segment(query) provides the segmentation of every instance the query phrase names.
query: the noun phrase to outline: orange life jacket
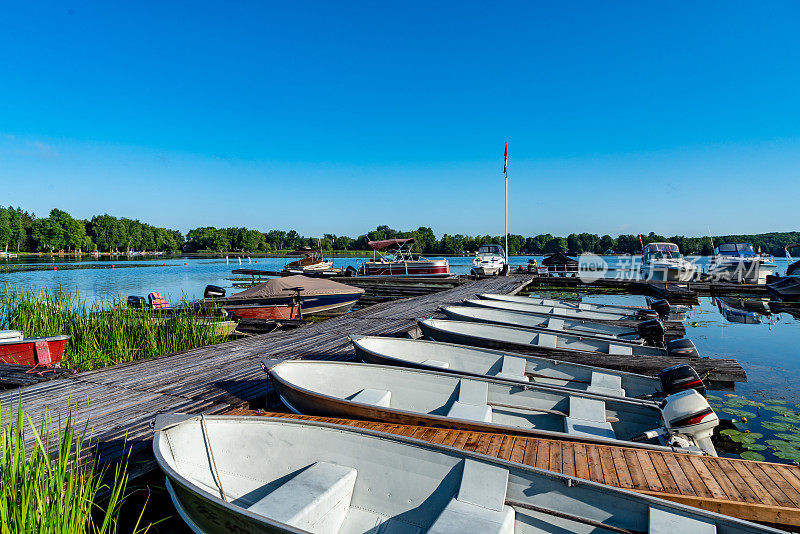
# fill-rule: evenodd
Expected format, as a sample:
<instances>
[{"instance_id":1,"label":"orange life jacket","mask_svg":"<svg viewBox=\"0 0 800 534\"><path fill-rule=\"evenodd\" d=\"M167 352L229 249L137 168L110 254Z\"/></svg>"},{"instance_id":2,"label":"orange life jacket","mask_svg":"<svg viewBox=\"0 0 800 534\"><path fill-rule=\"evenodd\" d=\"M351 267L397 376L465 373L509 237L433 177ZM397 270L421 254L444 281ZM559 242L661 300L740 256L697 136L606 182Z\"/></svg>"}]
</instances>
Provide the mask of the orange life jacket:
<instances>
[{"instance_id":1,"label":"orange life jacket","mask_svg":"<svg viewBox=\"0 0 800 534\"><path fill-rule=\"evenodd\" d=\"M151 307L153 309L159 310L164 309L170 309L171 307L169 303L163 296L163 294L153 292L148 295L148 299Z\"/></svg>"}]
</instances>

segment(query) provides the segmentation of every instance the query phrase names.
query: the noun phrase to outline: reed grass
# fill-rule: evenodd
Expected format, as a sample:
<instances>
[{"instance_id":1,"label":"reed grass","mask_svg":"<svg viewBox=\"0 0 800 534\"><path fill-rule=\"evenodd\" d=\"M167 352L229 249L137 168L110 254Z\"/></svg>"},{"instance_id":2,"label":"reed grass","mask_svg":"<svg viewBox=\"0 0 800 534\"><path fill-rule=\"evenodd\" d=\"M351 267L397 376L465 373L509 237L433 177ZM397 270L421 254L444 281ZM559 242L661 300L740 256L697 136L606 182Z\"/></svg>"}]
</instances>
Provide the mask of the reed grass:
<instances>
[{"instance_id":1,"label":"reed grass","mask_svg":"<svg viewBox=\"0 0 800 534\"><path fill-rule=\"evenodd\" d=\"M114 469L100 468L92 461L82 460L86 429L77 434L70 415L60 431L55 431L50 416L46 414L39 428L35 427L30 417L18 406L16 410L11 406L6 417L0 409L0 519L0 534L23 533L86 533L103 534L117 532L119 513L126 494L128 478L126 461L118 462Z\"/></svg>"},{"instance_id":2,"label":"reed grass","mask_svg":"<svg viewBox=\"0 0 800 534\"><path fill-rule=\"evenodd\" d=\"M147 310L128 307L121 299L114 299L109 302L89 302L64 290L20 291L7 288L0 290L0 329L21 330L26 337L58 335L65 334L71 337L61 363L62 367L85 371L120 363L152 357L225 341L225 337L215 328L204 327L202 323L209 318L201 316L201 311L184 302L176 308L166 324L155 324Z\"/></svg>"}]
</instances>

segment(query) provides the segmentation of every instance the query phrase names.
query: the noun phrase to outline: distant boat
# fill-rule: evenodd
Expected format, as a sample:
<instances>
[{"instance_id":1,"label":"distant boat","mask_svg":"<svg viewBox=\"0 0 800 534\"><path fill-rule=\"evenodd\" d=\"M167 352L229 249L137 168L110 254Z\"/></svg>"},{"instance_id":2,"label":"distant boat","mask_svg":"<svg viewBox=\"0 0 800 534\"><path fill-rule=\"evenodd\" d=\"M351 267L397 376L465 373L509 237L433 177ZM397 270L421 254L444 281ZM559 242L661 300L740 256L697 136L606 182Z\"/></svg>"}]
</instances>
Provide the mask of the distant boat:
<instances>
[{"instance_id":1,"label":"distant boat","mask_svg":"<svg viewBox=\"0 0 800 534\"><path fill-rule=\"evenodd\" d=\"M323 253L321 249L313 249L309 247L303 247L288 254L294 256L299 255L303 256L301 259L285 264L285 271L289 273L296 274L314 273L331 269L333 262L325 260Z\"/></svg>"},{"instance_id":2,"label":"distant boat","mask_svg":"<svg viewBox=\"0 0 800 534\"><path fill-rule=\"evenodd\" d=\"M205 305L217 305L241 318L246 318L287 320L294 319L301 315L317 315L332 316L344 314L355 304L364 292L364 289L343 284L326 279L305 277L300 274L272 279L239 293L226 297L204 300Z\"/></svg>"},{"instance_id":3,"label":"distant boat","mask_svg":"<svg viewBox=\"0 0 800 534\"><path fill-rule=\"evenodd\" d=\"M787 268L786 275L768 284L767 288L770 294L783 301L790 302L800 301L800 244L795 244L785 247L786 256L789 264ZM798 254L797 260L791 255L793 250Z\"/></svg>"},{"instance_id":4,"label":"distant boat","mask_svg":"<svg viewBox=\"0 0 800 534\"><path fill-rule=\"evenodd\" d=\"M712 261L709 267L708 275L713 280L732 282L736 283L765 284L768 275L772 275L776 268L773 258L756 253L751 243L723 243L714 248Z\"/></svg>"},{"instance_id":5,"label":"distant boat","mask_svg":"<svg viewBox=\"0 0 800 534\"><path fill-rule=\"evenodd\" d=\"M35 366L59 366L70 338L68 335L48 336L43 337L23 338L19 331L2 331L0 338L0 362L5 363Z\"/></svg>"},{"instance_id":6,"label":"distant boat","mask_svg":"<svg viewBox=\"0 0 800 534\"><path fill-rule=\"evenodd\" d=\"M705 386L696 372L688 363L666 369L657 378L631 373L528 355L476 347L416 339L366 336L351 338L356 354L363 362L384 365L395 365L507 380L583 391L610 396L648 398L661 397L686 389L695 389L705 394Z\"/></svg>"},{"instance_id":7,"label":"distant boat","mask_svg":"<svg viewBox=\"0 0 800 534\"><path fill-rule=\"evenodd\" d=\"M552 331L558 333L602 338L630 343L644 344L646 340L649 344L659 346L664 344L664 328L662 323L657 319L641 322L636 329L604 323L534 315L520 312L471 306L445 306L440 309L448 318L454 320L496 324L536 330Z\"/></svg>"},{"instance_id":8,"label":"distant boat","mask_svg":"<svg viewBox=\"0 0 800 534\"><path fill-rule=\"evenodd\" d=\"M447 259L430 259L419 256L414 256L410 247L415 242L414 238L405 238L403 239L390 239L378 241L368 241L369 246L374 250L373 260L364 262L361 275L370 276L430 277L439 277L450 276L449 264ZM376 259L375 253L379 255Z\"/></svg>"},{"instance_id":9,"label":"distant boat","mask_svg":"<svg viewBox=\"0 0 800 534\"><path fill-rule=\"evenodd\" d=\"M283 403L295 413L386 421L395 423L490 432L502 432L576 441L593 442L648 449L717 455L710 437L719 420L702 395L694 390L686 390L670 396L661 404L615 397L601 397L583 392L561 390L535 385L523 385L485 378L467 377L427 370L341 362L298 360L286 360L269 369L269 376Z\"/></svg>"},{"instance_id":10,"label":"distant boat","mask_svg":"<svg viewBox=\"0 0 800 534\"><path fill-rule=\"evenodd\" d=\"M155 421L153 448L155 459L166 477L165 487L179 515L194 532L206 534L250 533L401 534L453 534L473 532L484 534L520 534L606 531L630 534L644 532L743 534L780 532L771 528L642 494L412 438L348 426L284 418L221 416L158 415Z\"/></svg>"},{"instance_id":11,"label":"distant boat","mask_svg":"<svg viewBox=\"0 0 800 534\"><path fill-rule=\"evenodd\" d=\"M645 309L623 313L600 312L589 310L579 310L554 306L541 305L486 299L464 299L463 304L470 306L475 306L493 309L525 313L537 316L554 317L596 322L639 321L649 320L659 317L654 311Z\"/></svg>"},{"instance_id":12,"label":"distant boat","mask_svg":"<svg viewBox=\"0 0 800 534\"><path fill-rule=\"evenodd\" d=\"M478 275L498 275L505 267L507 262L503 248L499 245L495 244L489 244L480 246L472 262L471 273Z\"/></svg>"},{"instance_id":13,"label":"distant boat","mask_svg":"<svg viewBox=\"0 0 800 534\"><path fill-rule=\"evenodd\" d=\"M651 281L675 281L682 282L696 280L698 273L697 266L684 258L676 244L672 243L649 243L642 248L642 264L640 268L640 272L643 279Z\"/></svg>"},{"instance_id":14,"label":"distant boat","mask_svg":"<svg viewBox=\"0 0 800 534\"><path fill-rule=\"evenodd\" d=\"M417 321L424 336L431 340L491 348L523 351L546 355L556 352L577 352L615 356L646 357L651 356L700 357L694 345L689 339L682 339L669 342L666 348L647 346L602 338L574 335L549 331L537 331L523 328L481 323L435 319L426 319Z\"/></svg>"}]
</instances>

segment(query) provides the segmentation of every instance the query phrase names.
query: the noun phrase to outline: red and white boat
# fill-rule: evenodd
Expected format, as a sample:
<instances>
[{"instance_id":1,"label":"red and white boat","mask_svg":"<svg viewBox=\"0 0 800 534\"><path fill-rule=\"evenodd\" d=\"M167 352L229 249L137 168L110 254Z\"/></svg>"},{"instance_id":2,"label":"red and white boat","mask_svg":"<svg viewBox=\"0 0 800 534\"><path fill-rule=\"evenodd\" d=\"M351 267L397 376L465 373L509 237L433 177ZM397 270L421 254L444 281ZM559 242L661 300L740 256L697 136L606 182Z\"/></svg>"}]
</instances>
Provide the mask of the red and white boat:
<instances>
[{"instance_id":1,"label":"red and white boat","mask_svg":"<svg viewBox=\"0 0 800 534\"><path fill-rule=\"evenodd\" d=\"M413 237L403 239L392 239L367 242L374 251L372 261L365 262L361 273L366 276L396 276L419 277L440 277L451 276L448 259L428 259L412 253L411 246L415 241Z\"/></svg>"},{"instance_id":2,"label":"red and white boat","mask_svg":"<svg viewBox=\"0 0 800 534\"><path fill-rule=\"evenodd\" d=\"M21 333L17 331L0 331L0 362L5 363L45 367L59 365L64 353L70 337L66 335L28 338L23 338Z\"/></svg>"}]
</instances>

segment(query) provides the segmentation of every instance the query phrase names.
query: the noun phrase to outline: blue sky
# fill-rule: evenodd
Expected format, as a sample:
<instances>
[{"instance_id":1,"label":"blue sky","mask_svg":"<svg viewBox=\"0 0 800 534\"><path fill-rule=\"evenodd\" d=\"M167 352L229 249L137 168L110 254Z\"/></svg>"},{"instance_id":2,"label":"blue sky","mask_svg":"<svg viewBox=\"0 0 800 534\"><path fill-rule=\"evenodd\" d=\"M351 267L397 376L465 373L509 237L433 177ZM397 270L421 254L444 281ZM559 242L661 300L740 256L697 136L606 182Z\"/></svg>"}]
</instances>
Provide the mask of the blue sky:
<instances>
[{"instance_id":1,"label":"blue sky","mask_svg":"<svg viewBox=\"0 0 800 534\"><path fill-rule=\"evenodd\" d=\"M295 229L306 235L357 234L384 223L403 230L430 225L436 233L500 234L503 229L502 151L509 142L510 230L521 234L588 232L616 234L646 232L694 235L797 230L800 164L800 4L792 2L749 3L531 2L494 4L455 2L195 2L6 3L0 18L0 205L18 205L42 215L56 206L82 218L104 212L185 230L202 225Z\"/></svg>"}]
</instances>

